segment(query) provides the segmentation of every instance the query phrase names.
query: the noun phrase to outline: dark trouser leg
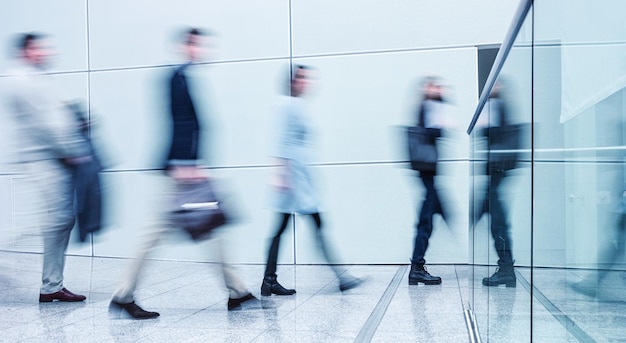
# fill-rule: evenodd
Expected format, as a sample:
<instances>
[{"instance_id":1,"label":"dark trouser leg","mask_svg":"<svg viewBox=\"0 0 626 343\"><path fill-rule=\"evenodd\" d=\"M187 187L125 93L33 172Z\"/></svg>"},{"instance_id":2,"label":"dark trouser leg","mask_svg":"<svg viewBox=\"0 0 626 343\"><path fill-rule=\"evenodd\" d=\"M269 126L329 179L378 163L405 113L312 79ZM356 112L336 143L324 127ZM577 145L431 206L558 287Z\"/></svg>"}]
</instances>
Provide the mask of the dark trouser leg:
<instances>
[{"instance_id":1,"label":"dark trouser leg","mask_svg":"<svg viewBox=\"0 0 626 343\"><path fill-rule=\"evenodd\" d=\"M499 269L490 277L484 278L482 283L486 286L495 286L504 285L507 287L516 287L516 278L513 266L513 259L511 249L511 242L506 210L503 202L499 195L499 189L505 176L504 172L494 172L490 177L488 196L488 211L491 215L491 233L494 240L494 245L499 258L498 263Z\"/></svg>"},{"instance_id":2,"label":"dark trouser leg","mask_svg":"<svg viewBox=\"0 0 626 343\"><path fill-rule=\"evenodd\" d=\"M412 258L412 262L423 266L425 262L424 256L428 246L429 239L432 233L433 227L433 215L436 213L441 213L441 207L437 193L434 186L434 173L428 173L422 172L420 176L423 183L426 189L426 195L419 216L419 220L417 226L417 230L415 238L414 249Z\"/></svg>"},{"instance_id":3,"label":"dark trouser leg","mask_svg":"<svg viewBox=\"0 0 626 343\"><path fill-rule=\"evenodd\" d=\"M422 283L432 285L440 285L442 281L440 277L430 275L424 267L425 261L424 257L433 228L433 217L436 212L442 214L442 209L434 184L434 173L429 173L421 172L421 179L426 189L426 194L419 217L415 239L411 270L409 274L409 285L415 285Z\"/></svg>"},{"instance_id":4,"label":"dark trouser leg","mask_svg":"<svg viewBox=\"0 0 626 343\"><path fill-rule=\"evenodd\" d=\"M279 225L275 235L274 236L271 244L269 249L267 262L264 276L275 276L277 267L277 260L279 248L280 240L281 236L286 228L289 221L292 215L288 213L281 213L279 216Z\"/></svg>"},{"instance_id":5,"label":"dark trouser leg","mask_svg":"<svg viewBox=\"0 0 626 343\"><path fill-rule=\"evenodd\" d=\"M269 249L264 279L261 285L261 295L266 296L270 296L271 294L284 295L291 295L297 292L293 289L287 289L278 283L276 274L277 266L277 262L280 239L288 224L292 214L286 213L281 213L279 216L279 223L278 228Z\"/></svg>"},{"instance_id":6,"label":"dark trouser leg","mask_svg":"<svg viewBox=\"0 0 626 343\"><path fill-rule=\"evenodd\" d=\"M342 274L335 265L336 259L331 248L330 248L328 243L325 239L323 234L322 229L323 224L319 213L314 213L310 215L314 222L316 230L315 234L316 240L318 247L326 260L330 265L333 270L337 275Z\"/></svg>"},{"instance_id":7,"label":"dark trouser leg","mask_svg":"<svg viewBox=\"0 0 626 343\"><path fill-rule=\"evenodd\" d=\"M337 276L339 280L339 287L341 291L346 291L359 286L362 282L362 280L350 275L350 274L341 270L336 264L337 260L334 254L334 250L330 247L328 242L325 239L322 230L322 221L319 213L313 213L311 216L314 222L316 229L316 239L318 246L327 262L328 262L333 271Z\"/></svg>"},{"instance_id":8,"label":"dark trouser leg","mask_svg":"<svg viewBox=\"0 0 626 343\"><path fill-rule=\"evenodd\" d=\"M499 189L504 178L504 173L493 173L490 178L489 191L489 211L491 214L491 233L494 240L494 244L499 258L498 263L499 267L513 267L513 259L511 249L511 242L509 228L507 221L507 214L502 200L499 195Z\"/></svg>"}]
</instances>

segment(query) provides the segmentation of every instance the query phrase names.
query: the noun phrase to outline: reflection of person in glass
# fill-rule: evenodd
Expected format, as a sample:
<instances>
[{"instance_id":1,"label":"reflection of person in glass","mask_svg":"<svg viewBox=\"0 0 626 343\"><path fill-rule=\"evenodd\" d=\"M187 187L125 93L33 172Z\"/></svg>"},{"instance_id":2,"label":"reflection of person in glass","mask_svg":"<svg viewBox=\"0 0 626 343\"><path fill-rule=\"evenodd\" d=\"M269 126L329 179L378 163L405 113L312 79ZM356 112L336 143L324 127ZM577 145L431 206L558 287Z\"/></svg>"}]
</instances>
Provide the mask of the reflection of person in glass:
<instances>
[{"instance_id":1,"label":"reflection of person in glass","mask_svg":"<svg viewBox=\"0 0 626 343\"><path fill-rule=\"evenodd\" d=\"M599 293L603 284L609 287L615 287L615 284L605 283L606 279L609 275L612 269L619 266L620 260L624 259L624 253L626 249L626 190L622 192L619 204L613 214L615 222L612 229L608 231L604 234L606 240L599 254L599 260L596 273L592 274L581 281L575 283L571 283L570 286L576 292L592 297L598 296L604 300L614 300L609 292ZM623 285L618 287L623 290ZM623 299L618 300L623 302Z\"/></svg>"},{"instance_id":2,"label":"reflection of person in glass","mask_svg":"<svg viewBox=\"0 0 626 343\"><path fill-rule=\"evenodd\" d=\"M316 228L316 239L319 247L325 258L339 278L339 287L342 292L360 285L361 280L345 274L333 264L336 260L322 234L322 220L318 208L319 202L310 167L312 151L310 121L307 115L305 104L303 97L310 87L312 70L305 66L295 66L290 79L290 96L285 98L280 107L279 141L278 150L275 156L279 164L278 174L275 180L275 185L277 196L275 208L278 213L278 224L268 252L266 268L261 288L262 296L279 295L291 295L296 293L295 289L287 289L278 283L276 271L280 239L294 213L310 216Z\"/></svg>"},{"instance_id":3,"label":"reflection of person in glass","mask_svg":"<svg viewBox=\"0 0 626 343\"><path fill-rule=\"evenodd\" d=\"M503 85L499 80L494 86L481 116L481 124L485 127L483 131L488 143L488 151L492 152L487 163L488 184L485 193L485 198L476 215L477 222L483 214L490 214L490 228L498 258L498 268L493 275L482 280L484 286L498 286L503 284L507 287L516 287L516 278L513 266L514 262L511 249L510 226L508 222L506 205L500 193L507 171L515 167L517 155L498 155L496 143L506 138L505 134L510 136L516 134L502 129L512 126L511 114L503 96Z\"/></svg>"},{"instance_id":4,"label":"reflection of person in glass","mask_svg":"<svg viewBox=\"0 0 626 343\"><path fill-rule=\"evenodd\" d=\"M429 285L434 285L441 284L442 281L440 277L431 275L425 268L425 255L433 228L433 218L435 214L440 214L445 220L447 213L444 212L435 184L436 170L419 170L419 176L424 185L426 192L419 216L415 238L411 269L409 275L409 285L415 285L422 283ZM422 82L423 98L419 104L417 114L417 124L426 128L432 129L431 131L435 132L438 138L441 134L441 129L446 126L445 109L443 98L443 87L439 79L433 76L428 76Z\"/></svg>"}]
</instances>

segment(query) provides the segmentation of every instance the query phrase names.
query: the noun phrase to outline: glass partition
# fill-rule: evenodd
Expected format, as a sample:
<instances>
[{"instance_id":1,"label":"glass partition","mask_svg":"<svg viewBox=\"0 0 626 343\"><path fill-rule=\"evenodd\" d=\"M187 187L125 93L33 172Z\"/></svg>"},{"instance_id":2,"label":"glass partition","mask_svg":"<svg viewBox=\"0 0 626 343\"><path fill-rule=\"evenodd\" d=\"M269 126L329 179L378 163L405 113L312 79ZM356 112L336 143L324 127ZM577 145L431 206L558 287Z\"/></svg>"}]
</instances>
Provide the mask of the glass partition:
<instances>
[{"instance_id":1,"label":"glass partition","mask_svg":"<svg viewBox=\"0 0 626 343\"><path fill-rule=\"evenodd\" d=\"M524 18L523 22L493 87L484 89L489 95L471 133L472 189L470 220L472 261L472 275L470 279L471 299L480 336L485 341L508 341L515 336L515 341L529 341L531 329L531 295L523 285L531 266L531 227L532 185L530 152L532 112L532 36L525 33L532 32L533 16L530 11Z\"/></svg>"},{"instance_id":2,"label":"glass partition","mask_svg":"<svg viewBox=\"0 0 626 343\"><path fill-rule=\"evenodd\" d=\"M626 84L626 25L623 19L626 2L618 1L534 1L521 27L492 89L471 133L472 146L470 235L471 267L469 306L474 313L480 337L484 341L619 341L626 337L626 271L624 251L626 200L625 140Z\"/></svg>"}]
</instances>

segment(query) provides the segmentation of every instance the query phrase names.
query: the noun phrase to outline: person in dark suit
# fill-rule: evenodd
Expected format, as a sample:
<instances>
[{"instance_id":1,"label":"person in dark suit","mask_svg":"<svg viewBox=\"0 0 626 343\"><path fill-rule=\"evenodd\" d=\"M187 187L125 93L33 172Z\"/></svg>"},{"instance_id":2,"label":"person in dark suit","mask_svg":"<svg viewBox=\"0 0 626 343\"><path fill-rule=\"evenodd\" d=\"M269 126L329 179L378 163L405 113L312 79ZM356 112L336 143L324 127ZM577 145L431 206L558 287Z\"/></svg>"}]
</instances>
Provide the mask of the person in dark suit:
<instances>
[{"instance_id":1,"label":"person in dark suit","mask_svg":"<svg viewBox=\"0 0 626 343\"><path fill-rule=\"evenodd\" d=\"M201 169L198 163L198 146L201 130L186 74L187 70L200 58L203 49L202 39L205 34L198 29L192 28L184 33L183 49L187 62L176 68L169 81L170 112L172 121L172 139L165 167L168 178L169 190L164 200L169 203L171 198L182 192L191 184L208 179L205 171ZM159 317L159 313L145 310L135 303L133 295L137 284L139 274L149 253L154 249L164 235L173 230L179 229L171 214L167 212L160 217L147 234L139 250L139 256L133 260L121 285L115 292L111 301L111 307L120 309L136 319L143 319ZM259 300L249 292L243 282L239 279L230 265L222 263L222 270L225 284L229 291L228 310L235 310L258 305ZM223 251L221 243L218 247L220 257Z\"/></svg>"}]
</instances>

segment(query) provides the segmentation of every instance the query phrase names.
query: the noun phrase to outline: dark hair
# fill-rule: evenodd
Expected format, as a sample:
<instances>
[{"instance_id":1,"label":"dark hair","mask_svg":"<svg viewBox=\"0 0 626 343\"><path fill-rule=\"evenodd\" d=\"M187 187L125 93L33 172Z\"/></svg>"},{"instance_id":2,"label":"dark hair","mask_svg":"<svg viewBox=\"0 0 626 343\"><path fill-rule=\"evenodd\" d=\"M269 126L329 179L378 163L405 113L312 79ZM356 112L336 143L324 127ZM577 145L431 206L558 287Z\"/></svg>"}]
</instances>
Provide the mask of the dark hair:
<instances>
[{"instance_id":1,"label":"dark hair","mask_svg":"<svg viewBox=\"0 0 626 343\"><path fill-rule=\"evenodd\" d=\"M16 41L16 48L21 51L23 51L29 47L30 47L33 42L41 39L45 36L43 35L38 33L30 32L28 33L24 33L19 35Z\"/></svg>"},{"instance_id":2,"label":"dark hair","mask_svg":"<svg viewBox=\"0 0 626 343\"><path fill-rule=\"evenodd\" d=\"M207 36L208 34L207 32L201 29L192 27L190 28L185 29L181 36L181 41L186 45L188 45L192 43L192 37L197 36Z\"/></svg>"}]
</instances>

